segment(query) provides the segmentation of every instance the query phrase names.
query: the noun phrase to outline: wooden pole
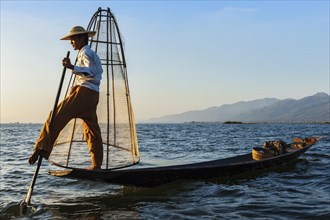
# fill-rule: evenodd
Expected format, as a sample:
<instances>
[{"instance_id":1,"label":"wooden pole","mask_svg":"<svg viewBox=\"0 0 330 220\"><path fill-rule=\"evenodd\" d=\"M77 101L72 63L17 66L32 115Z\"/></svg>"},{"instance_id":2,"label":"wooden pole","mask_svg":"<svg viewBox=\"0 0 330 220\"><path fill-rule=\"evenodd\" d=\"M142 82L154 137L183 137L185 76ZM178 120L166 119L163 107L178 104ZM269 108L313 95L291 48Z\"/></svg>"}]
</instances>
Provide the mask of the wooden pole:
<instances>
[{"instance_id":1,"label":"wooden pole","mask_svg":"<svg viewBox=\"0 0 330 220\"><path fill-rule=\"evenodd\" d=\"M38 174L42 161L42 157L40 154L39 156L36 170L35 172L32 179L28 192L24 200L21 205L22 209L22 213L25 214L27 209L27 205L30 205L30 201L32 196L34 187ZM53 110L50 122L50 130L53 122L56 114L58 102L60 97L61 92L64 79L66 70L66 67L64 67L62 72L62 76L60 82L57 94L55 101ZM68 50L66 58L69 58L70 52Z\"/></svg>"}]
</instances>

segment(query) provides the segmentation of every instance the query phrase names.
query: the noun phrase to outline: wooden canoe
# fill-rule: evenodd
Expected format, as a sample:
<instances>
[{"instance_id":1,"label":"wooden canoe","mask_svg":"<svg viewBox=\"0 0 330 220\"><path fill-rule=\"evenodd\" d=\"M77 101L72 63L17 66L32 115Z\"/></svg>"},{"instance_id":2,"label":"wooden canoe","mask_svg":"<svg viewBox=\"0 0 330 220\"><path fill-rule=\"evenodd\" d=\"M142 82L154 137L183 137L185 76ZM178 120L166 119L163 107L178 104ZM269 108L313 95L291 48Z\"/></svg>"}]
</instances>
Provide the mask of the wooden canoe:
<instances>
[{"instance_id":1,"label":"wooden canoe","mask_svg":"<svg viewBox=\"0 0 330 220\"><path fill-rule=\"evenodd\" d=\"M75 169L57 170L49 171L50 175L72 178L84 179L109 182L114 184L139 186L146 187L151 187L156 186L180 179L208 179L218 177L229 177L235 175L262 169L271 168L285 164L296 159L305 152L321 138L316 138L316 141L312 143L308 143L302 147L294 147L295 145L291 144L292 147L288 148L288 152L277 156L259 160L254 160L251 153L238 156L210 161L187 164L166 166L134 168L135 166L129 168L110 170L93 171L82 169Z\"/></svg>"}]
</instances>

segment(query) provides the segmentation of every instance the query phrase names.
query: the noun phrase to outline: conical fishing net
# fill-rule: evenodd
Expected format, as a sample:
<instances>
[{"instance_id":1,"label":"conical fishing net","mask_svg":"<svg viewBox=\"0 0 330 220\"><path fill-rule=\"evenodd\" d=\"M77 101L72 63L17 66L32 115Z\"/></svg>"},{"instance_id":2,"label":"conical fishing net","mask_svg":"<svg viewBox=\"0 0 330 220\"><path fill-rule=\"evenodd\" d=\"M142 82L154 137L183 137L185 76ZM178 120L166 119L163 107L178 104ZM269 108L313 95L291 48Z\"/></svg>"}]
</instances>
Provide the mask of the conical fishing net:
<instances>
[{"instance_id":1,"label":"conical fishing net","mask_svg":"<svg viewBox=\"0 0 330 220\"><path fill-rule=\"evenodd\" d=\"M139 154L137 137L133 112L130 96L122 38L115 18L109 8L106 10L99 8L97 12L93 15L87 28L88 31L96 31L96 33L90 40L89 44L94 51L98 54L101 60L103 69L102 79L100 87L100 96L99 103L97 107L97 115L102 134L104 156L102 169L111 169L129 166L138 163L140 158ZM54 164L64 167L85 169L92 164L86 141L82 131L82 120L78 118L70 121L60 134L55 144L51 155L49 159ZM70 80L66 89L67 93L74 84L74 75Z\"/></svg>"}]
</instances>

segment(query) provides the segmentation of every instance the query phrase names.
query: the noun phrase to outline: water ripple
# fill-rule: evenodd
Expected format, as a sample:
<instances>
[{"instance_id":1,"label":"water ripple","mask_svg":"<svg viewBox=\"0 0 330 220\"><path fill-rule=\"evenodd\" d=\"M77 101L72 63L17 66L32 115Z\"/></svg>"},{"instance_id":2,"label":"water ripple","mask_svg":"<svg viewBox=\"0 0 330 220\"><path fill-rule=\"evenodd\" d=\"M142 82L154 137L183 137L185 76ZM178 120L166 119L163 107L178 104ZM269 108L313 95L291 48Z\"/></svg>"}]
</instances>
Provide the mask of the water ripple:
<instances>
[{"instance_id":1,"label":"water ripple","mask_svg":"<svg viewBox=\"0 0 330 220\"><path fill-rule=\"evenodd\" d=\"M138 124L137 129L142 160L156 162L172 160L187 162L211 160L250 152L252 147L261 145L264 141L272 139L281 139L289 143L292 137L301 137L319 135L323 136L320 142L314 146L299 159L284 166L269 170L247 173L227 178L216 178L200 181L178 181L152 188L144 188L114 185L98 182L59 178L48 175L47 171L54 168L48 162L44 161L40 170L32 199L32 206L25 217L20 214L20 203L26 195L35 167L27 165L27 159L32 150L40 129L41 124L19 124L1 125L1 141L0 145L1 167L0 215L2 219L149 219L275 219L310 219L330 219L330 176L328 172L330 168L330 142L329 125L274 125L260 124L242 125L200 124Z\"/></svg>"}]
</instances>

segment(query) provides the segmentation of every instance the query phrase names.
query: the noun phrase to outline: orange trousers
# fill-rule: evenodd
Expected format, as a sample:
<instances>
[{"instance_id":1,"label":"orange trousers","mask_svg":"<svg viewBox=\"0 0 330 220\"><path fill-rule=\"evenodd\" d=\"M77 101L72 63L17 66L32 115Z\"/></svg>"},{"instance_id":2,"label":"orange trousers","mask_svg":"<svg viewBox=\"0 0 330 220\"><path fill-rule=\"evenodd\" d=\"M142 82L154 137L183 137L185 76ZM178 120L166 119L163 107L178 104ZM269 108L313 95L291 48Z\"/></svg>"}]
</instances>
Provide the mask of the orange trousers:
<instances>
[{"instance_id":1,"label":"orange trousers","mask_svg":"<svg viewBox=\"0 0 330 220\"><path fill-rule=\"evenodd\" d=\"M99 93L83 86L77 86L72 88L70 93L57 107L57 111L54 120L50 126L52 111L49 115L41 130L38 140L36 142L34 149L38 149L41 151L41 155L47 159L51 153L54 144L61 131L72 118L81 118L83 121L83 132L88 145L93 167L101 167L103 159L103 147L100 127L99 126L96 111L99 98Z\"/></svg>"}]
</instances>

